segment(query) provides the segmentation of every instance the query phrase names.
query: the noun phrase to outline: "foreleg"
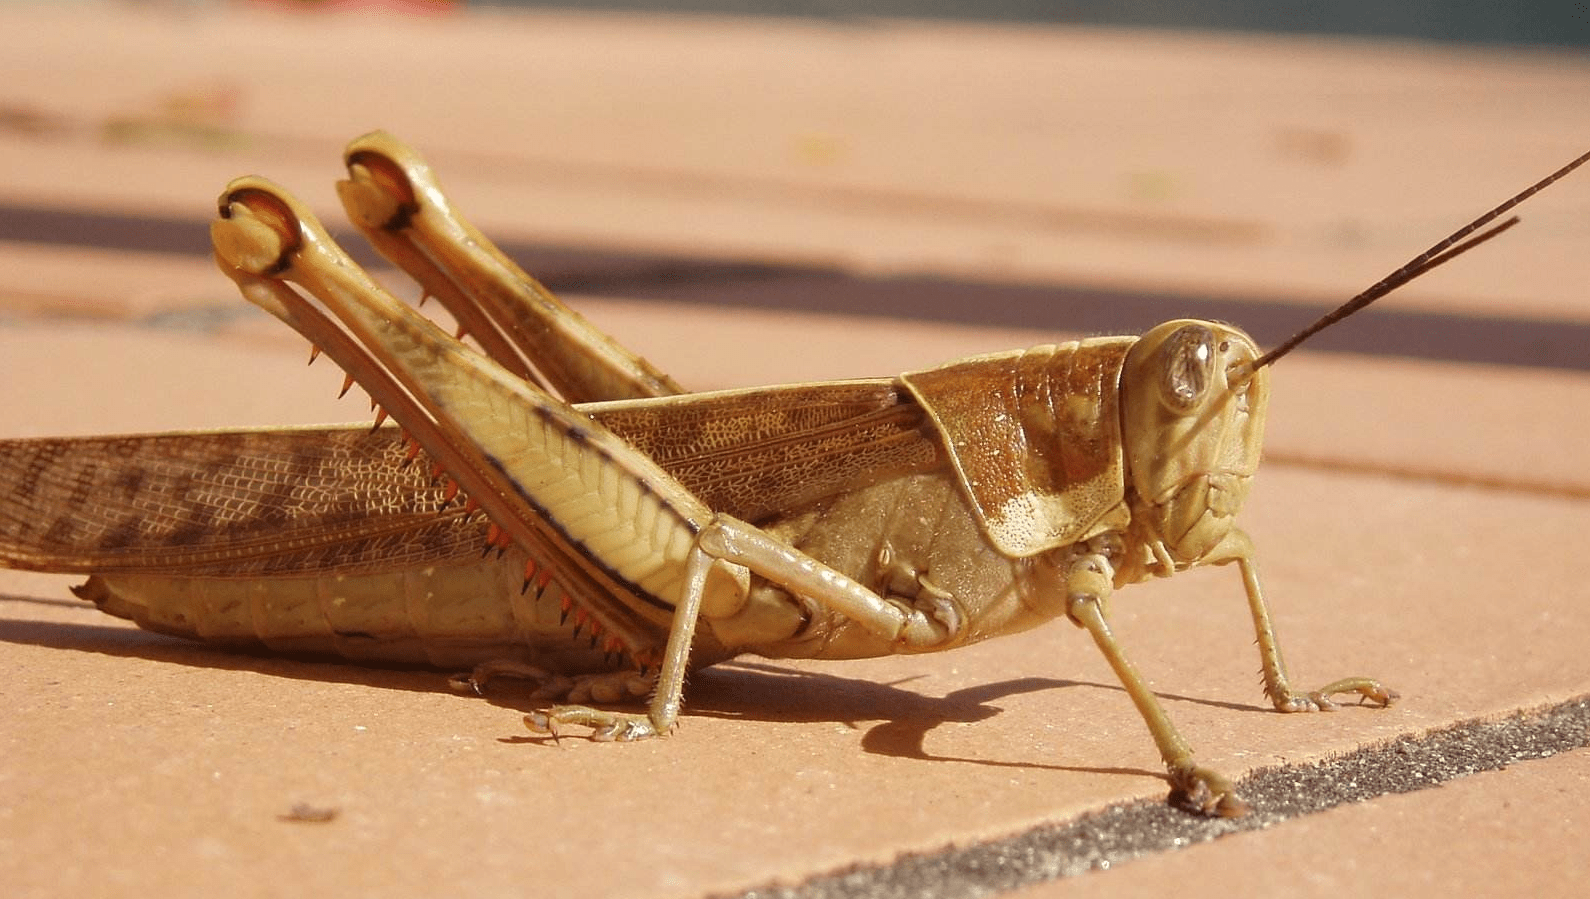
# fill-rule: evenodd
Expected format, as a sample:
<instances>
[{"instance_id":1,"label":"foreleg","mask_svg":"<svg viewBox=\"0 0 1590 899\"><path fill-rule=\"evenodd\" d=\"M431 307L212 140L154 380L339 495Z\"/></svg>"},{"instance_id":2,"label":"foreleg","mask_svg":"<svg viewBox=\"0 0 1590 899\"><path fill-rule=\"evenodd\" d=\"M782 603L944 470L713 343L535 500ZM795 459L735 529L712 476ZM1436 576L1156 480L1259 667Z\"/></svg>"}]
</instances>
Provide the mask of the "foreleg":
<instances>
[{"instance_id":1,"label":"foreleg","mask_svg":"<svg viewBox=\"0 0 1590 899\"><path fill-rule=\"evenodd\" d=\"M1090 553L1077 556L1070 562L1066 580L1068 617L1089 633L1141 714L1165 763L1172 786L1172 801L1202 813L1229 817L1246 814L1248 807L1225 777L1196 763L1191 747L1180 734L1154 693L1129 659L1107 623L1104 608L1112 589L1113 569L1104 554Z\"/></svg>"},{"instance_id":2,"label":"foreleg","mask_svg":"<svg viewBox=\"0 0 1590 899\"><path fill-rule=\"evenodd\" d=\"M1243 551L1234 553L1232 559L1238 566L1241 573L1257 638L1265 693L1278 711L1289 712L1332 710L1338 706L1332 697L1344 694L1356 694L1361 700L1383 707L1389 706L1399 695L1374 679L1366 677L1348 677L1333 682L1313 691L1297 691L1291 687L1280 648L1261 588L1248 539L1242 532L1234 532Z\"/></svg>"}]
</instances>

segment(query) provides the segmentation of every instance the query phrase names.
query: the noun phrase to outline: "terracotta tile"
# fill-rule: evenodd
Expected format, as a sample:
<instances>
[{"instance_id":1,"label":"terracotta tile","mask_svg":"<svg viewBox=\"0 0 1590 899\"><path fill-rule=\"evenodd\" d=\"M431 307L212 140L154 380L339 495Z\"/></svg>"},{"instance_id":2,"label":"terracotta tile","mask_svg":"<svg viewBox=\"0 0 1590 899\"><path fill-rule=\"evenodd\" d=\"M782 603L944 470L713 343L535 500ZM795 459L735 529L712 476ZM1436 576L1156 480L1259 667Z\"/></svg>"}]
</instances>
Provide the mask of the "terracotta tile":
<instances>
[{"instance_id":1,"label":"terracotta tile","mask_svg":"<svg viewBox=\"0 0 1590 899\"><path fill-rule=\"evenodd\" d=\"M1470 482L1530 492L1584 498L1590 490L1583 449L1588 425L1574 410L1590 408L1590 374L1572 372L1382 359L1326 358L1305 355L1280 362L1275 373L1267 450L1271 460L1354 466L1360 471L1381 469L1420 477Z\"/></svg>"},{"instance_id":2,"label":"terracotta tile","mask_svg":"<svg viewBox=\"0 0 1590 899\"><path fill-rule=\"evenodd\" d=\"M367 409L353 399L338 403L335 398L342 376L330 364L307 368L308 345L294 334L269 343L217 334L113 324L41 324L34 322L0 327L0 381L5 384L9 399L0 421L5 436L38 436L155 431L344 421L367 417Z\"/></svg>"},{"instance_id":3,"label":"terracotta tile","mask_svg":"<svg viewBox=\"0 0 1590 899\"><path fill-rule=\"evenodd\" d=\"M860 269L988 273L999 277L1327 301L1346 297L1464 221L1585 149L1570 128L1590 65L1576 54L1479 52L1433 46L1254 37L876 22L860 29L813 22L500 12L420 21L329 15L305 19L238 7L191 17L113 6L86 20L68 6L7 9L9 28L31 38L0 48L0 64L26 92L0 142L0 197L60 206L204 215L224 181L244 171L269 175L330 210L341 144L364 129L383 126L423 148L452 191L491 233L669 249L690 253L835 262ZM1540 196L1506 246L1431 276L1399 300L1406 305L1483 311L1499 301L1521 314L1590 320L1582 291L1551 273L1556 261L1578 254L1584 192ZM1465 115L1428 115L1462 96ZM405 60L402 66L349 64L367 58Z\"/></svg>"},{"instance_id":4,"label":"terracotta tile","mask_svg":"<svg viewBox=\"0 0 1590 899\"><path fill-rule=\"evenodd\" d=\"M66 828L87 884L198 893L270 870L312 889L451 888L475 893L534 882L545 895L700 895L1010 833L1123 798L1163 794L1156 757L1139 720L1086 639L1062 624L949 654L842 664L751 662L696 677L681 730L671 739L636 746L520 745L516 711L528 701L510 692L485 703L449 695L436 675L230 656L135 631L66 600L63 578L45 582L6 574L4 628L8 710L0 732L13 778L7 782L16 883L60 884L53 850ZM1405 699L1389 712L1353 709L1323 717L1265 713L1253 681L1251 638L1234 573L1208 570L1129 590L1116 599L1118 631L1204 759L1236 775L1257 765L1306 761L1374 740L1582 694L1590 683L1586 623L1567 611L1588 600L1573 552L1586 510L1583 500L1276 466L1265 470L1244 518L1260 546L1263 571L1295 677L1304 684L1370 672L1402 689ZM74 346L129 385L139 360L202 360L123 407L89 408L46 378L7 408L9 416L80 430L198 422L179 384L247 409L257 391L276 407L259 415L301 418L295 399L326 404L328 371L301 374L298 347L250 349L139 331L63 337L53 360L35 356L28 370L47 371ZM340 808L338 820L319 826L277 820L297 803ZM49 335L6 329L0 359L43 346ZM852 323L852 330L886 340L886 323ZM329 837L344 849L328 860L314 851ZM1298 371L1301 389L1325 389Z\"/></svg>"},{"instance_id":5,"label":"terracotta tile","mask_svg":"<svg viewBox=\"0 0 1590 899\"><path fill-rule=\"evenodd\" d=\"M1537 124L1573 121L1585 63L1570 57L1081 32L542 16L462 18L448 25L242 13L177 20L104 10L101 40L83 40L81 18L10 8L0 16L36 37L0 50L58 130L0 133L0 196L18 203L201 215L228 176L260 167L327 204L341 141L376 121L421 142L473 215L506 234L1002 277L1235 291L1297 299L1343 296L1576 150L1576 136ZM525 744L518 714L531 700L510 690L484 701L450 695L437 674L231 655L140 632L71 600L67 578L0 572L0 878L20 894L178 895L319 892L700 896L973 842L1165 789L1143 725L1086 638L1061 624L948 654L845 663L742 662L698 675L678 734L643 745ZM1580 551L1586 514L1584 375L1301 355L1278 368L1267 465L1245 514L1295 679L1304 684L1372 672L1404 692L1396 708L1286 717L1263 710L1240 587L1233 571L1196 571L1116 597L1117 630L1205 761L1233 774L1590 693ZM261 317L227 316L195 330L40 320L42 310L141 320L210 291L197 263L1 245L14 274L0 274L0 437L364 419L360 400L332 401L339 376L327 366L304 369L302 342ZM1553 847L1584 815L1574 793L1552 792L1583 774L1582 753L1395 800L1385 799L1052 889L1168 889L1198 877L1180 866L1228 866L1255 887L1422 889L1398 831L1497 862L1475 883L1552 885L1560 871L1499 836L1496 823L1446 830L1508 800L1531 811L1506 818L1507 833ZM703 387L884 374L1063 335L602 299L581 308L686 383ZM1545 195L1525 228L1397 302L1584 321L1579 189ZM1276 857L1319 844L1357 861L1336 880L1279 881L1231 853ZM151 129L184 96L211 102L218 132ZM1459 96L1496 120L1386 114ZM515 76L540 63L515 114L477 85ZM914 111L946 70L964 74L930 128ZM325 824L288 821L296 804L338 812ZM410 67L348 65L354 47ZM216 309L237 308L216 279ZM1366 851L1363 827L1388 836Z\"/></svg>"},{"instance_id":6,"label":"terracotta tile","mask_svg":"<svg viewBox=\"0 0 1590 899\"><path fill-rule=\"evenodd\" d=\"M1008 894L1023 899L1048 897L1137 896L1175 882L1179 896L1282 895L1300 897L1383 895L1570 896L1583 890L1584 866L1573 839L1590 825L1590 806L1582 800L1590 785L1590 752L1578 751L1452 782L1435 789L1339 808L1313 818L1292 822L1274 832L1244 834L1167 855L1129 863L1106 872Z\"/></svg>"},{"instance_id":7,"label":"terracotta tile","mask_svg":"<svg viewBox=\"0 0 1590 899\"><path fill-rule=\"evenodd\" d=\"M232 306L225 282L217 282L214 264L205 257L158 253L136 253L84 247L65 248L44 244L0 243L0 254L7 263L0 275L0 314L89 318L132 318L217 306L223 301Z\"/></svg>"}]
</instances>

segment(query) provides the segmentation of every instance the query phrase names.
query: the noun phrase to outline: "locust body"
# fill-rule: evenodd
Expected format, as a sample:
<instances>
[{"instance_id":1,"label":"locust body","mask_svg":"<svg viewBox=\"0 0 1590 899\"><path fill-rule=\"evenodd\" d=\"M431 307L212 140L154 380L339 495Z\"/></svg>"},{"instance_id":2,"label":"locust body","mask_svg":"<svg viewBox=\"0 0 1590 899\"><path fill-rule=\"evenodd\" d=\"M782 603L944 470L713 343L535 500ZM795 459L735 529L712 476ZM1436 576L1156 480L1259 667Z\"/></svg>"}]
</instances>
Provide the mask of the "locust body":
<instances>
[{"instance_id":1,"label":"locust body","mask_svg":"<svg viewBox=\"0 0 1590 899\"><path fill-rule=\"evenodd\" d=\"M515 659L577 674L633 662L586 623L555 573L523 583L529 556L517 546L483 554L490 526L483 515L468 513L409 456L398 429L320 429L0 442L0 465L16 498L6 507L10 565L91 574L80 595L151 630L223 644L371 661L463 667ZM927 594L954 602L960 644L1024 630L1051 619L1043 552L1066 552L1104 533L1124 533L1130 524L1118 396L1122 368L1137 338L1101 338L967 360L898 378L576 405L576 409L654 459L713 509L747 521L890 601L909 607ZM704 620L691 655L698 665L746 652L772 657L854 658L892 654L906 648L757 578L750 612ZM759 459L742 477L731 477L723 434L750 417L763 423L736 441L759 447L782 440L782 460ZM1120 577L1138 580L1153 568L1155 553L1145 544ZM985 443L1034 442L1025 455L977 454ZM667 628L640 614L631 623L660 643ZM1247 480L1257 452L1228 476ZM967 482L978 483L982 502L967 501ZM147 516L150 507L172 510L169 520ZM1204 335L1205 325L1176 324ZM217 508L237 509L220 521Z\"/></svg>"},{"instance_id":2,"label":"locust body","mask_svg":"<svg viewBox=\"0 0 1590 899\"><path fill-rule=\"evenodd\" d=\"M444 303L479 349L459 341L381 290L339 250L304 208L267 181L247 177L227 186L213 230L217 261L247 297L307 336L401 426L0 442L0 565L90 574L79 595L154 630L225 644L474 669L473 686L502 671L534 677L567 700L651 697L645 714L562 703L527 717L533 730L588 724L603 738L634 739L665 732L677 722L686 671L748 652L778 658L848 658L943 650L1065 618L1088 631L1143 714L1181 800L1206 813L1237 814L1245 808L1227 781L1199 765L1107 626L1108 602L1116 588L1205 564L1238 567L1257 634L1266 695L1283 712L1329 708L1338 693L1388 705L1396 694L1370 678L1347 678L1310 693L1291 689L1260 588L1250 541L1235 521L1259 462L1270 362L1241 330L1216 323L1174 320L1138 337L1098 338L964 360L891 378L690 394L555 300L456 214L413 152L379 132L350 144L342 200L367 237ZM1424 268L1450 258L1460 233L1429 253Z\"/></svg>"}]
</instances>

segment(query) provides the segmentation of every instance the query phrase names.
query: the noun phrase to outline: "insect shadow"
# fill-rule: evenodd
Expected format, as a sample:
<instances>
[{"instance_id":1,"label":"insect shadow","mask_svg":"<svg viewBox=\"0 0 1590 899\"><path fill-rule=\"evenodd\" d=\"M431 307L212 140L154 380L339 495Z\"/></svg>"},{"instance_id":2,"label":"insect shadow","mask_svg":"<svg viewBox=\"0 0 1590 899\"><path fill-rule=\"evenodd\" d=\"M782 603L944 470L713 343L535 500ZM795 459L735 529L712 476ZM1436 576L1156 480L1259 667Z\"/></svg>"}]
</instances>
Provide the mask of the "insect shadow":
<instances>
[{"instance_id":1,"label":"insect shadow","mask_svg":"<svg viewBox=\"0 0 1590 899\"><path fill-rule=\"evenodd\" d=\"M1151 772L1127 768L1087 769L1029 762L952 756L933 753L926 748L927 737L934 729L947 724L971 724L989 719L1004 711L996 701L1012 696L1079 687L1113 687L1083 681L1038 677L1025 677L980 684L935 697L904 688L913 678L886 683L790 669L761 662L732 662L696 675L691 711L709 717L750 718L783 722L843 722L858 728L870 721L860 743L864 751L879 755L928 761L959 762L990 766L1094 771L1100 773L1147 774Z\"/></svg>"},{"instance_id":2,"label":"insect shadow","mask_svg":"<svg viewBox=\"0 0 1590 899\"><path fill-rule=\"evenodd\" d=\"M1023 694L1079 688L1125 692L1118 684L1028 676L981 684L934 697L908 688L911 679L882 682L743 659L723 663L693 673L688 716L776 723L846 723L864 732L860 748L873 754L926 761L1139 776L1158 776L1147 769L1056 765L1033 761L951 756L932 753L926 748L927 736L941 725L978 723L1002 713L998 700ZM358 665L335 660L220 649L119 624L83 623L0 618L0 643L39 646L215 670L244 671L298 680L348 684L425 693L446 692L445 679L432 668ZM483 699L496 706L522 713L548 704L533 697L533 688L508 680L494 683ZM84 607L76 601L0 595L0 605L27 604L77 610ZM1161 693L1163 698L1240 711L1266 712L1260 706ZM503 742L544 743L554 738L528 734L502 737Z\"/></svg>"},{"instance_id":3,"label":"insect shadow","mask_svg":"<svg viewBox=\"0 0 1590 899\"><path fill-rule=\"evenodd\" d=\"M934 729L947 724L967 724L987 720L1004 711L995 701L1010 696L1079 687L1119 690L1117 685L1039 677L1024 677L982 684L935 697L907 687L914 677L887 683L748 660L733 660L691 674L691 699L684 716L790 724L845 724L862 731L861 749L872 754L930 762L953 762L989 766L1150 776L1155 772L1134 768L1094 768L1037 763L1029 760L1008 760L941 755L926 750L926 738ZM530 690L498 689L496 683L485 698L504 708L525 709L545 704L526 699ZM529 733L502 738L504 742L545 744L559 742L559 737Z\"/></svg>"},{"instance_id":4,"label":"insect shadow","mask_svg":"<svg viewBox=\"0 0 1590 899\"><path fill-rule=\"evenodd\" d=\"M135 658L210 670L242 671L306 681L349 684L423 692L446 690L445 683L432 669L357 665L336 660L217 648L183 639L145 631L131 625L45 621L20 617L0 617L0 643L72 650L122 658ZM10 606L29 605L82 611L100 622L105 620L95 608L79 601L50 599L0 594L0 610Z\"/></svg>"},{"instance_id":5,"label":"insect shadow","mask_svg":"<svg viewBox=\"0 0 1590 899\"><path fill-rule=\"evenodd\" d=\"M860 728L860 722L872 722L861 740L862 749L875 754L928 761L959 762L986 766L1047 769L1090 773L1158 776L1156 772L1138 768L1073 766L1037 763L1029 759L1007 760L934 754L925 747L928 734L941 725L977 723L1004 712L997 701L1017 695L1076 688L1097 689L1125 693L1119 684L1031 676L985 683L933 696L903 688L913 678L887 683L794 669L752 660L735 660L698 673L693 683L691 712L708 717L731 717L780 722L844 722ZM1260 707L1164 694L1165 698L1240 710L1266 711Z\"/></svg>"},{"instance_id":6,"label":"insect shadow","mask_svg":"<svg viewBox=\"0 0 1590 899\"><path fill-rule=\"evenodd\" d=\"M954 762L985 766L1158 777L1160 773L1141 768L1076 766L1040 763L1028 758L1010 760L946 755L930 752L926 746L928 734L946 724L968 724L987 720L1005 711L996 701L1011 696L1076 688L1097 689L1125 693L1119 684L1029 676L985 683L935 696L909 689L908 683L919 678L882 682L739 658L691 674L691 697L685 716L791 724L846 724L864 732L859 745L872 754L931 762ZM498 690L495 682L485 698L498 706L521 711L546 704L529 698L531 690L508 687ZM1162 697L1240 711L1267 712L1263 707L1166 694ZM555 743L557 736L524 734L501 738L507 743Z\"/></svg>"}]
</instances>

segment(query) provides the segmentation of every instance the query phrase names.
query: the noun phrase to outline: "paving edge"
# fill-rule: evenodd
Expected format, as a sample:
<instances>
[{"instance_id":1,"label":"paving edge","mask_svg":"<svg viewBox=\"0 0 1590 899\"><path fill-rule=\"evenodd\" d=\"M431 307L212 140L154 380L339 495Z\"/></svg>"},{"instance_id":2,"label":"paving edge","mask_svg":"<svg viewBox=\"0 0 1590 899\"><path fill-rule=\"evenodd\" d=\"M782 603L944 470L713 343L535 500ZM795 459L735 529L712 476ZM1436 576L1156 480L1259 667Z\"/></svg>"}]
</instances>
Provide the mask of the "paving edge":
<instances>
[{"instance_id":1,"label":"paving edge","mask_svg":"<svg viewBox=\"0 0 1590 899\"><path fill-rule=\"evenodd\" d=\"M1496 719L1470 720L1419 735L1409 735L1305 765L1257 769L1237 785L1256 811L1241 819L1202 819L1174 809L1162 801L1144 800L1121 804L991 842L903 856L888 864L856 867L817 876L795 886L772 884L733 894L723 894L722 899L887 899L928 896L961 899L987 896L1116 865L1145 855L1183 848L1233 833L1263 829L1296 817L1389 794L1414 792L1469 775L1590 746L1590 695Z\"/></svg>"}]
</instances>

